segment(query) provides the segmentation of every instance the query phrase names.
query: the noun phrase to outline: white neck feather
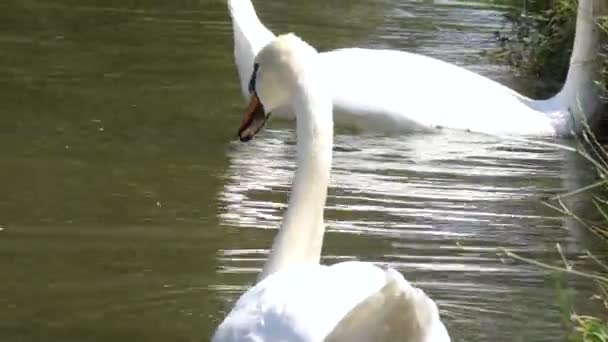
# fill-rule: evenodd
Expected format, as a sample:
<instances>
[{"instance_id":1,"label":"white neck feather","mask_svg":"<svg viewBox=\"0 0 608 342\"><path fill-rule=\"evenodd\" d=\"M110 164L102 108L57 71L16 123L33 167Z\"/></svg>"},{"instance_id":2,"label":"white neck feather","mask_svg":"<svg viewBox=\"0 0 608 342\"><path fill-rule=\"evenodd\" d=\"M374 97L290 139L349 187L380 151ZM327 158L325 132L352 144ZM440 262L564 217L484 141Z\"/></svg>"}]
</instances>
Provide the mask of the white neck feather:
<instances>
[{"instance_id":1,"label":"white neck feather","mask_svg":"<svg viewBox=\"0 0 608 342\"><path fill-rule=\"evenodd\" d=\"M249 101L248 83L253 71L253 62L255 57L260 50L276 36L261 23L250 0L228 0L228 6L230 14L232 18L234 45L234 54L238 72L241 83L241 90L246 101Z\"/></svg>"},{"instance_id":2,"label":"white neck feather","mask_svg":"<svg viewBox=\"0 0 608 342\"><path fill-rule=\"evenodd\" d=\"M585 115L589 118L596 114L601 104L598 89L595 83L599 74L601 39L601 31L597 24L601 15L605 14L608 7L605 0L579 0L578 5L575 38L567 78L560 92L549 100L570 113L569 117L573 122L578 120L579 115Z\"/></svg>"},{"instance_id":3,"label":"white neck feather","mask_svg":"<svg viewBox=\"0 0 608 342\"><path fill-rule=\"evenodd\" d=\"M298 265L311 264L319 264L324 232L323 216L330 176L332 158L333 128L332 103L328 93L321 88L321 82L311 82L309 77L307 82L300 82L297 93L293 101L293 105L297 121L297 149L296 170L287 211L284 216L282 224L273 244L271 253L258 280L262 280L267 276L275 272Z\"/></svg>"}]
</instances>

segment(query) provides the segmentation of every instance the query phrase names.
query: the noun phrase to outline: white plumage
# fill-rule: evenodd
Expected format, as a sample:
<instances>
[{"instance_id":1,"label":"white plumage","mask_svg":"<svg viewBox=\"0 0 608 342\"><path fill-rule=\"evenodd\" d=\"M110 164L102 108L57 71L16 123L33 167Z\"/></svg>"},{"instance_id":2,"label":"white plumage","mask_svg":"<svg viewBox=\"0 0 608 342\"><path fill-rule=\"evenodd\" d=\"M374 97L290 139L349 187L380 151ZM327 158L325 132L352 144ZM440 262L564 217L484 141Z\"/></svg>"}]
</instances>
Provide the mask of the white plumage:
<instances>
[{"instance_id":1,"label":"white plumage","mask_svg":"<svg viewBox=\"0 0 608 342\"><path fill-rule=\"evenodd\" d=\"M430 342L446 342L450 340L446 330L440 320L436 305L424 292L412 286L394 269L385 270L370 263L360 262L346 262L328 266L319 265L324 232L323 216L332 158L333 130L332 103L325 84L325 74L319 63L319 53L292 33L272 40L256 57L257 66L250 80L251 103L245 115L239 134L242 140L250 139L268 112L289 104L297 115L297 165L287 210L257 284L242 296L217 330L213 342L288 342L380 342L385 341ZM260 106L264 106L266 111L259 111Z\"/></svg>"},{"instance_id":2,"label":"white plumage","mask_svg":"<svg viewBox=\"0 0 608 342\"><path fill-rule=\"evenodd\" d=\"M333 105L337 123L367 131L372 130L386 132L431 131L439 127L493 134L541 135L568 135L577 128L578 115L582 113L590 119L599 110L600 102L594 80L598 73L600 33L595 21L607 8L605 0L580 0L579 5L575 41L567 80L560 92L547 100L534 100L520 94L490 79L455 65L430 57L401 51L348 48L321 53L320 63L327 74L326 82L333 95ZM253 65L253 58L264 45L274 38L273 34L261 23L250 0L229 0L228 4L232 18L234 38L234 52L244 97L248 100L247 84ZM294 117L289 107L275 109L274 114L280 117Z\"/></svg>"},{"instance_id":3,"label":"white plumage","mask_svg":"<svg viewBox=\"0 0 608 342\"><path fill-rule=\"evenodd\" d=\"M278 341L303 342L307 341L379 341L445 342L450 339L440 319L436 305L420 290L413 287L394 269L383 270L372 264L360 262L345 262L329 266L312 265L300 267L272 274L244 294L219 328L213 342L245 342ZM404 334L401 340L397 334Z\"/></svg>"}]
</instances>

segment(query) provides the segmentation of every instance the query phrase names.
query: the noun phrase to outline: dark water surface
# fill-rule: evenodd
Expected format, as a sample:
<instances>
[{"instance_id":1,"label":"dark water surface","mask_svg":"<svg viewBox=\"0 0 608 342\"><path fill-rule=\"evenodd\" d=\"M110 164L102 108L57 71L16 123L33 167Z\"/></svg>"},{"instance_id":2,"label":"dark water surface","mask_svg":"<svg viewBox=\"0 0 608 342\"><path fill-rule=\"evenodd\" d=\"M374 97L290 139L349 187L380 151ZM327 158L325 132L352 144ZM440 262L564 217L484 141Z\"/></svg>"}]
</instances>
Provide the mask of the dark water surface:
<instances>
[{"instance_id":1,"label":"dark water surface","mask_svg":"<svg viewBox=\"0 0 608 342\"><path fill-rule=\"evenodd\" d=\"M292 124L273 122L259 139L247 145L234 141L243 105L233 63L231 27L224 1L11 0L0 3L0 328L0 341L206 341L233 301L251 284L265 257L286 201L293 169L294 135ZM561 330L556 278L534 267L499 257L497 247L508 247L528 257L559 264L555 243L560 241L571 262L588 266L583 250L600 248L592 236L538 203L534 198L584 185L593 177L586 163L562 150L461 133L391 137L338 133L327 215L326 263L356 258L392 265L436 298L454 341L556 341ZM509 3L494 2L358 0L352 1L255 1L262 19L276 31L295 31L321 49L355 45L404 49L430 55L462 65L531 94L530 80L511 78L512 70L490 64L479 52L494 46L491 33L501 26L501 14ZM574 300L583 308L593 288L578 279L569 279Z\"/></svg>"}]
</instances>

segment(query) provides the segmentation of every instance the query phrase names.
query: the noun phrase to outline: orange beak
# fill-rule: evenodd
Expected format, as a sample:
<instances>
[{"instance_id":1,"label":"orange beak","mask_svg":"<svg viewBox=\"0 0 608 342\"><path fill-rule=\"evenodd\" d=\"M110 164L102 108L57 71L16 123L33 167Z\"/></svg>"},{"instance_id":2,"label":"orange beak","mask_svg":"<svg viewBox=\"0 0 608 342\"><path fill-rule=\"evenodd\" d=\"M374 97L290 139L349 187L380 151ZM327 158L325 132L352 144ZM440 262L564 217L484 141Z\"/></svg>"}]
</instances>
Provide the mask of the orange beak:
<instances>
[{"instance_id":1,"label":"orange beak","mask_svg":"<svg viewBox=\"0 0 608 342\"><path fill-rule=\"evenodd\" d=\"M244 113L238 133L239 137L241 141L246 142L252 139L261 129L264 125L270 115L266 115L264 108L258 97L252 93L250 102Z\"/></svg>"}]
</instances>

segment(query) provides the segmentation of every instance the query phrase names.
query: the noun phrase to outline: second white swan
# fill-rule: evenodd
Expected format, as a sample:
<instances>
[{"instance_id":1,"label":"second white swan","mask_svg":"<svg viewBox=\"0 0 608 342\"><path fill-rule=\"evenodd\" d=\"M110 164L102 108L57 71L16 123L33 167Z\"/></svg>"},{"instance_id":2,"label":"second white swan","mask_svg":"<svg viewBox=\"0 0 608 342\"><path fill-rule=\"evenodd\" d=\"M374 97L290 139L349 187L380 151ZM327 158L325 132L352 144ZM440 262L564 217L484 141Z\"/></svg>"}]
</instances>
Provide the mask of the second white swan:
<instances>
[{"instance_id":1,"label":"second white swan","mask_svg":"<svg viewBox=\"0 0 608 342\"><path fill-rule=\"evenodd\" d=\"M342 49L321 53L320 66L327 75L328 88L333 95L332 99L336 123L357 127L362 130L377 130L385 132L432 131L441 127L493 134L539 135L561 136L568 135L579 127L575 124L579 114L584 113L591 121L599 109L600 103L594 79L598 74L600 35L596 22L607 6L605 0L579 0L575 40L567 79L561 91L551 98L544 100L531 99L490 79L455 65L422 55L394 50L381 50L354 48ZM253 58L261 48L274 38L274 34L261 23L250 0L227 0L232 20L234 39L234 53L244 97L249 100L247 85L253 66ZM276 108L273 114L286 117L294 115L288 107Z\"/></svg>"},{"instance_id":2,"label":"second white swan","mask_svg":"<svg viewBox=\"0 0 608 342\"><path fill-rule=\"evenodd\" d=\"M323 213L329 181L332 158L333 130L332 105L318 54L315 49L292 34L277 37L259 53L248 87L251 97L251 103L243 118L239 134L242 141L250 140L264 124L269 112L279 107L289 105L296 112L297 138L297 150L296 169L287 210L268 259L259 278L259 283L243 294L214 335L213 342L262 342L279 341L302 342L381 342L385 341L422 342L449 342L450 338L440 319L436 305L423 291L412 286L395 269L386 270L366 262L346 262L327 266L319 265L324 232Z\"/></svg>"}]
</instances>

